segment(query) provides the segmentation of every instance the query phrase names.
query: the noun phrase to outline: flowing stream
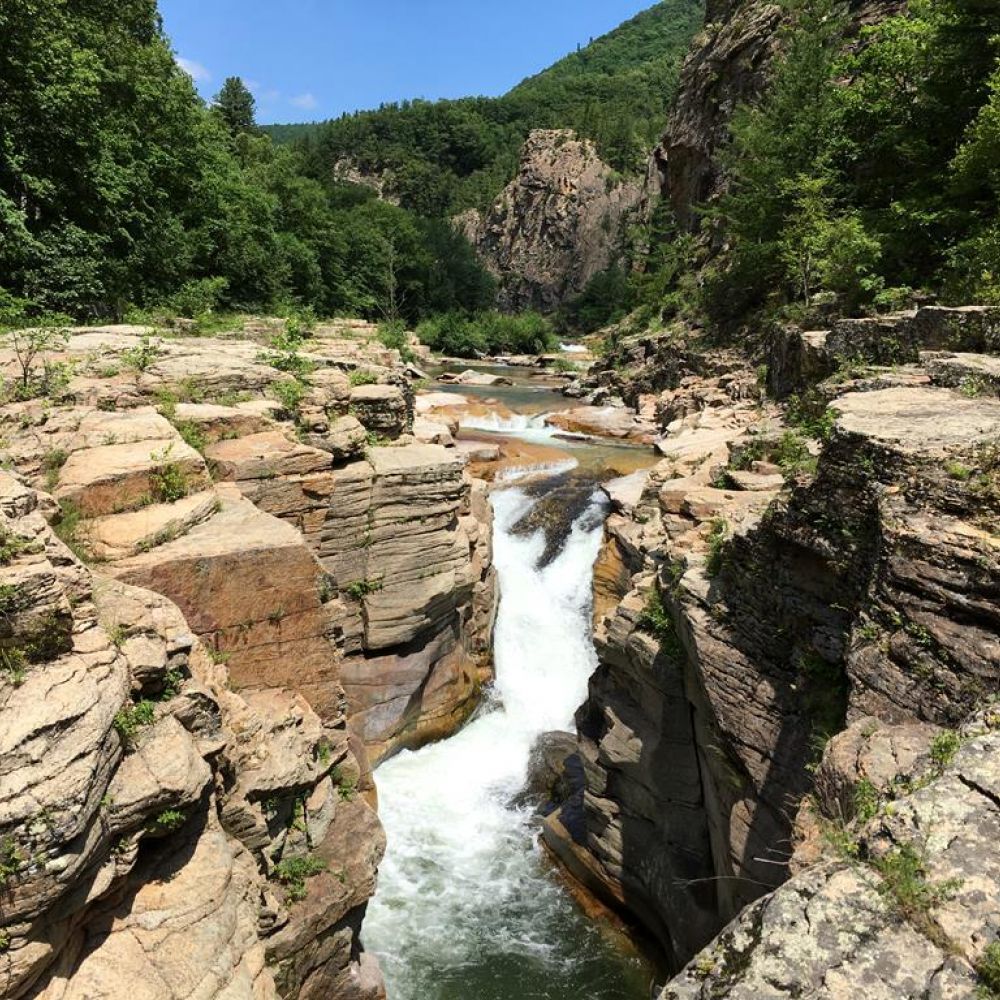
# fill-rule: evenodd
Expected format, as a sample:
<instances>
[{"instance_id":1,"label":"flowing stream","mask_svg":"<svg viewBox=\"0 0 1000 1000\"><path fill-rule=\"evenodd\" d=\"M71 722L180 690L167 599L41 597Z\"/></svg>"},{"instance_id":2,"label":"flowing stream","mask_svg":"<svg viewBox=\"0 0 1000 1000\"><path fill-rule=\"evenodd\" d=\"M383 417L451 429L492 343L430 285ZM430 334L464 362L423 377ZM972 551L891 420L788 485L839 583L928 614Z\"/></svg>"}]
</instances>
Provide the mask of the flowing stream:
<instances>
[{"instance_id":1,"label":"flowing stream","mask_svg":"<svg viewBox=\"0 0 1000 1000\"><path fill-rule=\"evenodd\" d=\"M496 686L493 700L462 732L444 742L395 757L377 770L380 810L390 844L365 924L365 945L379 956L391 1000L647 1000L650 977L648 967L578 908L535 842L536 828L529 810L512 804L524 781L531 745L541 732L572 728L573 713L585 698L588 678L597 664L590 631L592 569L599 549L605 510L598 492L574 523L557 557L542 566L545 540L541 532L527 535L512 530L536 501L519 487L494 491L495 555L502 595L495 635Z\"/></svg>"}]
</instances>

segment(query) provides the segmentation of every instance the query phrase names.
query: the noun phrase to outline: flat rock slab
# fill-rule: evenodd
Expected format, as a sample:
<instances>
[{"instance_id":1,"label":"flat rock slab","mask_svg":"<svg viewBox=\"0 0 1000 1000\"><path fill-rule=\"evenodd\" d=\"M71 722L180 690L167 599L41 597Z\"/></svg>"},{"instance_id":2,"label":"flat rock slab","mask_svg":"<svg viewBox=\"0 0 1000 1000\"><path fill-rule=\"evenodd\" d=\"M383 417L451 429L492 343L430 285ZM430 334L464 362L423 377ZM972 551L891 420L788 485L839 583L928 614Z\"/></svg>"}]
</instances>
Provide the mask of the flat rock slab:
<instances>
[{"instance_id":1,"label":"flat rock slab","mask_svg":"<svg viewBox=\"0 0 1000 1000\"><path fill-rule=\"evenodd\" d=\"M156 477L169 467L176 469L191 489L210 486L210 478L203 457L170 429L172 435L161 439L146 439L124 444L112 444L73 451L60 471L56 496L61 501L74 503L84 517L94 517L130 510L145 504L156 494Z\"/></svg>"},{"instance_id":2,"label":"flat rock slab","mask_svg":"<svg viewBox=\"0 0 1000 1000\"><path fill-rule=\"evenodd\" d=\"M784 487L784 477L780 474L762 474L744 471L730 471L726 474L738 490L753 492L766 492L780 490Z\"/></svg>"},{"instance_id":3,"label":"flat rock slab","mask_svg":"<svg viewBox=\"0 0 1000 1000\"><path fill-rule=\"evenodd\" d=\"M948 390L928 388L896 388L872 392L850 394L834 401L831 406L838 412L837 430L867 438L904 453L929 457L943 456L961 447L965 449L989 442L1000 436L1000 400L989 398L970 398Z\"/></svg>"},{"instance_id":4,"label":"flat rock slab","mask_svg":"<svg viewBox=\"0 0 1000 1000\"><path fill-rule=\"evenodd\" d=\"M86 527L86 543L92 554L98 559L112 561L133 556L175 539L209 518L216 512L219 501L214 490L206 490L189 496L170 504L155 504L137 511L105 516L90 521Z\"/></svg>"},{"instance_id":5,"label":"flat rock slab","mask_svg":"<svg viewBox=\"0 0 1000 1000\"><path fill-rule=\"evenodd\" d=\"M332 630L329 608L321 603L318 589L323 570L294 526L259 510L231 484L217 486L221 507L217 514L179 538L108 567L110 575L167 596L181 608L194 631L210 646L225 655L234 685L239 688L289 687L303 694L323 718L334 719L340 714L337 654L329 638Z\"/></svg>"},{"instance_id":6,"label":"flat rock slab","mask_svg":"<svg viewBox=\"0 0 1000 1000\"><path fill-rule=\"evenodd\" d=\"M272 478L276 476L305 475L325 471L331 467L331 456L329 452L307 446L288 437L280 431L269 431L244 437L219 441L206 449L206 455L219 479L241 481Z\"/></svg>"}]
</instances>

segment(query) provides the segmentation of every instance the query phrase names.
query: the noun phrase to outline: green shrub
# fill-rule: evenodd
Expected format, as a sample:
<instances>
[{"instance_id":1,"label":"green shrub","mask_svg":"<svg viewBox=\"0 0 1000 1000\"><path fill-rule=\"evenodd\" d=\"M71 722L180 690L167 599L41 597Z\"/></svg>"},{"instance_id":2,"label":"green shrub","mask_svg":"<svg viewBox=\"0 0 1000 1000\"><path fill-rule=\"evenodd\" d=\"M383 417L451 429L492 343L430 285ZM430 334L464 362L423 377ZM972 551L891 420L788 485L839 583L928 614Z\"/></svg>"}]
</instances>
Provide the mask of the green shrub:
<instances>
[{"instance_id":1,"label":"green shrub","mask_svg":"<svg viewBox=\"0 0 1000 1000\"><path fill-rule=\"evenodd\" d=\"M708 537L708 553L706 561L706 572L711 577L717 576L724 565L724 552L729 533L729 526L725 518L718 517L713 520L710 533Z\"/></svg>"},{"instance_id":2,"label":"green shrub","mask_svg":"<svg viewBox=\"0 0 1000 1000\"><path fill-rule=\"evenodd\" d=\"M352 598L356 600L361 600L366 597L383 589L383 582L380 580L363 580L352 583L345 588L345 592Z\"/></svg>"},{"instance_id":3,"label":"green shrub","mask_svg":"<svg viewBox=\"0 0 1000 1000\"><path fill-rule=\"evenodd\" d=\"M283 859L275 866L273 874L275 879L284 886L286 902L292 903L297 902L305 898L307 894L306 880L327 870L327 864L318 858L304 857Z\"/></svg>"},{"instance_id":4,"label":"green shrub","mask_svg":"<svg viewBox=\"0 0 1000 1000\"><path fill-rule=\"evenodd\" d=\"M161 833L168 833L176 831L184 824L186 817L184 813L175 809L167 809L156 816L151 825L154 832Z\"/></svg>"},{"instance_id":5,"label":"green shrub","mask_svg":"<svg viewBox=\"0 0 1000 1000\"><path fill-rule=\"evenodd\" d=\"M984 1000L1000 1000L1000 941L995 941L988 946L976 967L977 973L980 980L979 995Z\"/></svg>"},{"instance_id":6,"label":"green shrub","mask_svg":"<svg viewBox=\"0 0 1000 1000\"><path fill-rule=\"evenodd\" d=\"M530 312L517 315L506 315L495 311L478 313L470 317L457 313L446 313L426 320L417 327L416 333L421 342L439 354L471 358L488 354L538 354L555 350L558 344L549 321L539 314Z\"/></svg>"},{"instance_id":7,"label":"green shrub","mask_svg":"<svg viewBox=\"0 0 1000 1000\"><path fill-rule=\"evenodd\" d=\"M196 319L213 312L218 308L228 289L229 282L223 276L190 280L184 283L178 291L169 299L169 307L181 317Z\"/></svg>"},{"instance_id":8,"label":"green shrub","mask_svg":"<svg viewBox=\"0 0 1000 1000\"><path fill-rule=\"evenodd\" d=\"M930 750L931 759L937 769L942 771L949 766L961 747L961 739L955 731L946 730L935 736L931 743Z\"/></svg>"},{"instance_id":9,"label":"green shrub","mask_svg":"<svg viewBox=\"0 0 1000 1000\"><path fill-rule=\"evenodd\" d=\"M281 406L284 413L291 418L295 417L307 390L303 384L297 380L287 380L272 383L270 388L272 393Z\"/></svg>"},{"instance_id":10,"label":"green shrub","mask_svg":"<svg viewBox=\"0 0 1000 1000\"><path fill-rule=\"evenodd\" d=\"M173 445L169 445L161 451L152 454L152 460L164 463L150 475L150 480L152 496L155 501L161 503L173 503L187 496L191 490L187 475L181 466L177 462L168 461Z\"/></svg>"},{"instance_id":11,"label":"green shrub","mask_svg":"<svg viewBox=\"0 0 1000 1000\"><path fill-rule=\"evenodd\" d=\"M371 371L366 369L357 369L349 373L349 382L352 387L355 387L376 384L380 381L378 375Z\"/></svg>"},{"instance_id":12,"label":"green shrub","mask_svg":"<svg viewBox=\"0 0 1000 1000\"><path fill-rule=\"evenodd\" d=\"M202 453L207 445L207 439L201 425L194 421L180 421L175 424L176 429L184 442L189 446Z\"/></svg>"},{"instance_id":13,"label":"green shrub","mask_svg":"<svg viewBox=\"0 0 1000 1000\"><path fill-rule=\"evenodd\" d=\"M113 724L123 743L126 748L133 748L142 729L152 724L155 720L155 706L151 701L143 700L137 703L124 706L114 717Z\"/></svg>"},{"instance_id":14,"label":"green shrub","mask_svg":"<svg viewBox=\"0 0 1000 1000\"><path fill-rule=\"evenodd\" d=\"M165 352L160 344L152 342L151 338L147 335L142 337L137 345L122 352L121 357L124 368L140 373L145 373Z\"/></svg>"},{"instance_id":15,"label":"green shrub","mask_svg":"<svg viewBox=\"0 0 1000 1000\"><path fill-rule=\"evenodd\" d=\"M874 862L874 866L884 880L879 887L880 894L891 902L898 915L922 929L930 929L930 911L953 896L961 884L955 880L933 882L929 880L925 857L911 844L905 844Z\"/></svg>"}]
</instances>

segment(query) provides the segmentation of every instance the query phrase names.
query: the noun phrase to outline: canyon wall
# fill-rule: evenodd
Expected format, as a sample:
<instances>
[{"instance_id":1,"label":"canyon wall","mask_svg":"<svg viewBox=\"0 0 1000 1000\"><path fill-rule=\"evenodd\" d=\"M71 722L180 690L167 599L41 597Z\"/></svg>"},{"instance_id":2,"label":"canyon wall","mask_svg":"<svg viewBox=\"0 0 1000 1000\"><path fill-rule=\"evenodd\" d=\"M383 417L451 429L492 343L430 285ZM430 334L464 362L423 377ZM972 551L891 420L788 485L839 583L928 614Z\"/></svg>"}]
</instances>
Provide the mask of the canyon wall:
<instances>
[{"instance_id":1,"label":"canyon wall","mask_svg":"<svg viewBox=\"0 0 1000 1000\"><path fill-rule=\"evenodd\" d=\"M624 179L601 160L591 140L579 139L572 130L533 130L522 149L518 173L485 215L473 209L455 219L488 269L498 279L500 308L513 312L532 309L549 312L584 289L589 280L621 258L627 226L644 212L645 192L643 182Z\"/></svg>"},{"instance_id":2,"label":"canyon wall","mask_svg":"<svg viewBox=\"0 0 1000 1000\"><path fill-rule=\"evenodd\" d=\"M0 788L0 950L5 996L76 997L118 994L124 981L148 984L148 996L377 998L385 995L376 963L360 946L361 924L384 847L370 778L371 760L452 732L470 714L491 671L489 650L495 601L490 509L483 484L472 482L453 448L423 443L414 433L412 373L374 340L371 328L320 327L300 350L283 353L254 342L254 331L226 339L176 337L125 327L73 331L46 360L68 376L49 396L7 405L2 413L4 457L0 692L5 747ZM9 378L19 369L9 349L0 359Z\"/></svg>"},{"instance_id":3,"label":"canyon wall","mask_svg":"<svg viewBox=\"0 0 1000 1000\"><path fill-rule=\"evenodd\" d=\"M1000 691L1000 397L1000 314L995 309L929 309L880 320L843 321L826 333L781 336L773 345L773 376L806 388L814 415L795 422L762 395L756 374L735 353L679 350L661 338L637 338L622 345L591 378L657 410L663 458L637 501L620 502L608 525L602 586L619 589L620 600L597 627L600 664L577 720L584 781L576 797L546 823L545 839L579 879L652 930L675 966L686 962L747 905L822 857L830 826L853 819L855 789L862 785L881 809L852 849L868 866L859 878L893 883L880 858L926 857L925 882L947 881L957 866L975 886L977 866L990 867L988 827L997 821L995 800L960 791L961 777L937 785L935 809L971 810L982 819L978 844L931 865L936 850L917 820L905 834L878 832L906 807L941 732L964 747L982 727L966 721ZM929 917L951 929L963 904L975 913L964 935L952 934L966 982L995 936L998 914L958 893L929 905ZM887 778L858 750L851 755L832 737L851 725L886 730L889 749L902 731L911 750ZM737 924L740 955L760 966L779 948L793 964L799 955L791 930L770 942ZM758 996L720 959L717 979L707 974L676 996ZM826 815L810 817L801 805L826 787L817 778L831 768L842 773ZM771 901L740 919L752 923L804 902L781 888ZM825 898L836 867L813 870L805 898ZM877 932L910 934L914 921L890 907ZM892 365L878 353L888 341L897 345ZM881 854L867 844L889 837ZM990 764L983 788L998 779ZM886 972L885 996L898 981Z\"/></svg>"}]
</instances>

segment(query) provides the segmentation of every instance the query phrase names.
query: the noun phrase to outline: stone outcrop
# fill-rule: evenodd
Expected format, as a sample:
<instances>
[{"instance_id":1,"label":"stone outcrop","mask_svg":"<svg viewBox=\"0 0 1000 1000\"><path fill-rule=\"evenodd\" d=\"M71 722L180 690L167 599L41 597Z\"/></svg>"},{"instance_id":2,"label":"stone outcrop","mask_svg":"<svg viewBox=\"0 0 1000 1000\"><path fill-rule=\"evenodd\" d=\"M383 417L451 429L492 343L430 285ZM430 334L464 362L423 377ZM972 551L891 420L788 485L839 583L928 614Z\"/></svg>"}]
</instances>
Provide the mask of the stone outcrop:
<instances>
[{"instance_id":1,"label":"stone outcrop","mask_svg":"<svg viewBox=\"0 0 1000 1000\"><path fill-rule=\"evenodd\" d=\"M412 375L366 333L338 326L318 330L293 361L302 374L294 383L284 370L290 361L249 338L162 338L144 328L73 331L62 358L74 369L64 397L7 405L2 414L5 465L17 474L0 474L0 757L0 969L5 997L67 998L123 995L123 985L142 996L378 1000L385 996L377 963L361 947L361 925L385 843L372 800L368 746L375 757L450 733L475 707L488 666L495 598L486 485L471 480L456 449L415 441Z\"/></svg>"},{"instance_id":2,"label":"stone outcrop","mask_svg":"<svg viewBox=\"0 0 1000 1000\"><path fill-rule=\"evenodd\" d=\"M997 733L1000 717L989 711L971 721L956 740L953 759L933 766L926 753L931 744L924 739L922 755L864 772L868 789L880 799L877 816L844 828L842 817L827 816L838 851L828 847L824 863L811 865L772 894L753 905L663 990L662 1000L812 996L824 999L852 995L891 1000L901 997L969 997L988 994L977 972L1000 929L993 885L998 875L997 837L1000 832L1000 738ZM913 748L921 742L912 731L896 734L882 731L882 742ZM849 731L852 741L864 743L863 731ZM857 781L860 768L849 767ZM890 774L894 783L878 780Z\"/></svg>"},{"instance_id":3,"label":"stone outcrop","mask_svg":"<svg viewBox=\"0 0 1000 1000\"><path fill-rule=\"evenodd\" d=\"M644 193L642 182L621 180L599 157L591 141L579 139L570 129L531 132L522 150L518 173L485 215L472 209L455 220L489 270L499 279L499 306L508 311L531 309L550 311L583 290L590 278L609 267L619 257L626 226L640 208Z\"/></svg>"},{"instance_id":4,"label":"stone outcrop","mask_svg":"<svg viewBox=\"0 0 1000 1000\"><path fill-rule=\"evenodd\" d=\"M67 356L86 360L70 386L77 402L47 413L37 404L21 404L8 450L17 468L50 488L81 520L76 532L88 553L107 562L110 574L165 594L181 606L199 637L225 659L240 690L294 686L323 718L336 718L345 689L352 722L375 759L453 732L475 708L490 671L490 642L496 593L491 551L491 510L482 485L473 484L456 449L418 443L414 437L414 393L407 376L380 344L347 339L351 330L319 330L301 349L301 362L311 369L292 412L272 386L289 385L289 377L270 366L280 359L246 340L141 340L142 330L112 328L74 334ZM141 349L146 355L141 370L123 373L121 362ZM432 436L453 446L447 431Z\"/></svg>"},{"instance_id":5,"label":"stone outcrop","mask_svg":"<svg viewBox=\"0 0 1000 1000\"><path fill-rule=\"evenodd\" d=\"M959 726L1000 687L1000 570L998 466L1000 407L988 379L956 385L952 362L964 373L992 371L993 323L989 309L921 311L904 319L915 332L895 368L869 361L862 372L836 364L837 377L808 387L813 423L827 438L812 440L761 396L756 374L726 352L700 352L666 338L635 338L588 376L657 414L664 460L648 474L641 494L622 494L610 519L596 574L599 666L577 720L583 779L566 806L544 824L544 840L580 881L651 929L674 965L686 962L746 906L792 877L809 888L800 900L778 888L774 905L804 906L817 892L831 912L851 906L852 872L837 882L836 908L825 896L826 873L808 870L817 859L815 829L796 811L810 792L842 821L849 820L861 776L880 788L903 775L939 732ZM766 958L793 944L786 938L753 937L770 902L732 932L749 937L762 972L739 988L742 965L712 979L705 955L678 996L758 996L769 973ZM884 740L833 741L820 761L828 738L851 725L895 728ZM864 968L849 963L855 949L847 947L844 988L864 992ZM966 980L988 938L964 950ZM821 379L829 366L808 363L795 377ZM857 362L860 333L840 330ZM875 996L921 995L898 992L890 975Z\"/></svg>"},{"instance_id":6,"label":"stone outcrop","mask_svg":"<svg viewBox=\"0 0 1000 1000\"><path fill-rule=\"evenodd\" d=\"M103 577L83 566L53 533L46 520L59 517L56 504L6 473L0 475L4 616L0 678L2 765L0 769L0 972L6 997L85 998L104 996L268 998L329 996L325 986L336 980L340 996L374 1000L385 995L376 969L361 953L358 931L384 845L377 818L356 789L361 770L350 748L344 715L322 722L302 696L281 688L243 698L231 690L226 670L197 639L177 607L159 595ZM316 881L291 878L296 865L305 865Z\"/></svg>"},{"instance_id":7,"label":"stone outcrop","mask_svg":"<svg viewBox=\"0 0 1000 1000\"><path fill-rule=\"evenodd\" d=\"M765 88L770 64L780 45L780 32L784 18L782 5L768 0L710 0L706 8L706 23L683 67L668 126L652 158L663 196L668 199L681 226L693 230L701 223L696 207L716 197L726 184L718 154L728 142L730 121L738 105L755 101ZM850 5L855 32L901 9L903 0L852 0Z\"/></svg>"}]
</instances>

